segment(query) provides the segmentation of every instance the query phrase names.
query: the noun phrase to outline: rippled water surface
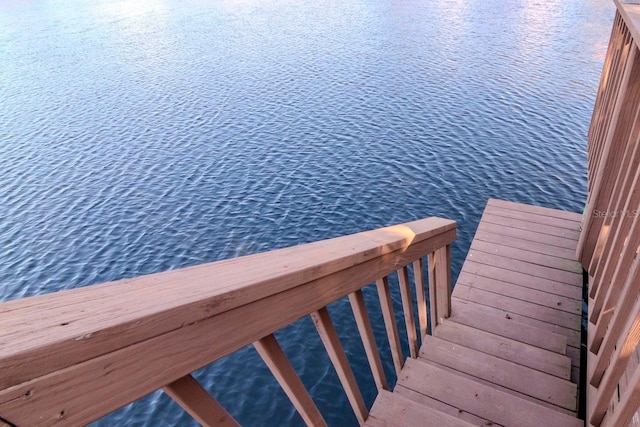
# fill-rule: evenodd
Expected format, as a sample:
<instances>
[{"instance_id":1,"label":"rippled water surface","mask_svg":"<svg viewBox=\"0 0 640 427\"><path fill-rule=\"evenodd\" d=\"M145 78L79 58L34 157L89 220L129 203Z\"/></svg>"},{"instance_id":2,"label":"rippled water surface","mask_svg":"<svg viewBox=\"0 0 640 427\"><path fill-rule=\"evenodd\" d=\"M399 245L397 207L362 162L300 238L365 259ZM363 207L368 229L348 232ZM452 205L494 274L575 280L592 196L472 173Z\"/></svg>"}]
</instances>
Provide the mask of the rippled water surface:
<instances>
[{"instance_id":1,"label":"rippled water surface","mask_svg":"<svg viewBox=\"0 0 640 427\"><path fill-rule=\"evenodd\" d=\"M0 3L0 299L7 300L207 262L350 233L434 215L459 220L459 239L453 249L454 275L460 267L487 198L494 197L581 212L585 198L585 140L614 10L609 0L444 0L312 0L165 0L28 1L10 0ZM244 426L303 425L301 420L252 347L244 349L195 375ZM357 424L311 321L307 317L276 335L331 426ZM99 421L100 425L191 425L191 418L159 391ZM341 301L329 307L369 405L374 399L373 382L348 304ZM365 291L389 378L394 376L374 290Z\"/></svg>"}]
</instances>

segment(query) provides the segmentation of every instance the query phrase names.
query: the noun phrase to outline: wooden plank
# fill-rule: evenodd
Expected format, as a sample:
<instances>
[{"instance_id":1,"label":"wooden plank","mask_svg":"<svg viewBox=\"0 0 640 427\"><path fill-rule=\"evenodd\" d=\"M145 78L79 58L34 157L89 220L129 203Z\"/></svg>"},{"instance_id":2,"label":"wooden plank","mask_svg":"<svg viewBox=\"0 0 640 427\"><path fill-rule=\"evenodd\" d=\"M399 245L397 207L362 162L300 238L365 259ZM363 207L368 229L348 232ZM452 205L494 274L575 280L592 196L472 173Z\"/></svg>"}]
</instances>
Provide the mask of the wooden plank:
<instances>
[{"instance_id":1,"label":"wooden plank","mask_svg":"<svg viewBox=\"0 0 640 427\"><path fill-rule=\"evenodd\" d=\"M240 426L228 412L189 374L163 387L163 390L198 422L203 426L236 427Z\"/></svg>"},{"instance_id":2,"label":"wooden plank","mask_svg":"<svg viewBox=\"0 0 640 427\"><path fill-rule=\"evenodd\" d=\"M629 137L630 125L634 118L638 100L640 96L640 72L640 56L636 55L637 49L633 44L626 60L623 79L619 90L621 95L616 101L614 110L610 123L605 142L604 150L595 175L595 182L593 188L589 193L588 200L589 211L585 218L583 230L578 246L577 255L586 269L590 264L604 220L602 216L591 214L595 212L605 212L608 205L615 177L616 176L608 171L618 170L620 164L624 146Z\"/></svg>"},{"instance_id":3,"label":"wooden plank","mask_svg":"<svg viewBox=\"0 0 640 427\"><path fill-rule=\"evenodd\" d=\"M534 223L517 219L503 217L487 213L484 213L482 217L481 221L494 224L515 228L521 230L538 232L539 233L557 237L561 237L567 239L577 241L579 238L580 233L575 230Z\"/></svg>"},{"instance_id":4,"label":"wooden plank","mask_svg":"<svg viewBox=\"0 0 640 427\"><path fill-rule=\"evenodd\" d=\"M495 293L504 296L548 307L576 315L582 315L582 305L581 301L522 286L468 273L464 271L459 275L457 283L473 288Z\"/></svg>"},{"instance_id":5,"label":"wooden plank","mask_svg":"<svg viewBox=\"0 0 640 427\"><path fill-rule=\"evenodd\" d=\"M302 382L291 365L288 359L278 343L274 335L271 334L253 343L255 348L278 382L287 395L307 426L326 426L326 423Z\"/></svg>"},{"instance_id":6,"label":"wooden plank","mask_svg":"<svg viewBox=\"0 0 640 427\"><path fill-rule=\"evenodd\" d=\"M582 274L582 266L575 261L539 253L525 249L520 249L503 245L498 243L487 242L473 239L471 249L511 259L519 260L538 265L566 271L577 274Z\"/></svg>"},{"instance_id":7,"label":"wooden plank","mask_svg":"<svg viewBox=\"0 0 640 427\"><path fill-rule=\"evenodd\" d=\"M329 315L328 311L325 307L311 314L312 318L331 361L336 371L345 392L360 425L364 425L368 415L368 411L360 391L356 380L340 341ZM383 389L380 393L386 393Z\"/></svg>"},{"instance_id":8,"label":"wooden plank","mask_svg":"<svg viewBox=\"0 0 640 427\"><path fill-rule=\"evenodd\" d=\"M515 285L556 295L565 297L573 300L580 303L582 299L582 288L574 285L566 284L546 279L536 277L503 268L477 263L471 260L467 259L462 268L462 272L480 277L484 277Z\"/></svg>"},{"instance_id":9,"label":"wooden plank","mask_svg":"<svg viewBox=\"0 0 640 427\"><path fill-rule=\"evenodd\" d=\"M632 307L620 307L621 313L620 319L621 327L616 323L612 323L611 329L607 334L601 352L597 355L594 369L589 380L590 384L598 388L598 396L593 405L593 410L590 421L596 425L600 423L606 412L609 400L616 391L619 381L640 341L640 299L636 297Z\"/></svg>"},{"instance_id":10,"label":"wooden plank","mask_svg":"<svg viewBox=\"0 0 640 427\"><path fill-rule=\"evenodd\" d=\"M423 270L423 263L422 258L420 258L413 262L414 277L414 281L416 289L417 307L419 322L420 334L420 338L426 335L428 330L426 298L425 293Z\"/></svg>"},{"instance_id":11,"label":"wooden plank","mask_svg":"<svg viewBox=\"0 0 640 427\"><path fill-rule=\"evenodd\" d=\"M444 319L449 318L451 311L451 263L450 244L445 247L441 247L435 251L432 257L435 262L435 270L432 275L435 280L435 287L436 293L435 297L436 303L436 320L438 325Z\"/></svg>"},{"instance_id":12,"label":"wooden plank","mask_svg":"<svg viewBox=\"0 0 640 427\"><path fill-rule=\"evenodd\" d=\"M500 424L491 421L477 416L455 407L405 387L399 384L396 384L393 393L404 397L419 404L444 413L470 423L476 426L483 427L490 425L500 427Z\"/></svg>"},{"instance_id":13,"label":"wooden plank","mask_svg":"<svg viewBox=\"0 0 640 427\"><path fill-rule=\"evenodd\" d=\"M507 319L503 313L487 307L461 300L454 299L452 302L453 307L452 315L449 320L494 334L564 355L566 350L566 337L559 334L517 322L512 319Z\"/></svg>"},{"instance_id":14,"label":"wooden plank","mask_svg":"<svg viewBox=\"0 0 640 427\"><path fill-rule=\"evenodd\" d=\"M478 229L475 234L474 241L480 241L500 244L504 246L526 250L540 254L544 254L558 258L562 258L568 260L575 261L575 249L569 249L547 244L532 241L485 231L482 229Z\"/></svg>"},{"instance_id":15,"label":"wooden plank","mask_svg":"<svg viewBox=\"0 0 640 427\"><path fill-rule=\"evenodd\" d=\"M405 321L408 339L408 343L411 357L417 357L418 347L416 329L412 306L412 301L407 267L405 266L397 271L399 282L400 291Z\"/></svg>"},{"instance_id":16,"label":"wooden plank","mask_svg":"<svg viewBox=\"0 0 640 427\"><path fill-rule=\"evenodd\" d=\"M378 390L388 389L387 383L370 321L362 292L363 291L359 290L349 295L349 298L351 306L370 367Z\"/></svg>"},{"instance_id":17,"label":"wooden plank","mask_svg":"<svg viewBox=\"0 0 640 427\"><path fill-rule=\"evenodd\" d=\"M511 314L517 314L541 321L571 329L579 332L581 329L581 316L552 308L516 299L462 284L463 283L457 283L454 293L454 297L502 310Z\"/></svg>"},{"instance_id":18,"label":"wooden plank","mask_svg":"<svg viewBox=\"0 0 640 427\"><path fill-rule=\"evenodd\" d=\"M513 321L521 325L527 325L545 331L561 335L566 338L566 345L579 348L581 340L579 331L571 329L518 314L487 306L475 303L474 302L453 297L452 302L455 310L469 310L473 309L476 311L480 310L487 314L495 317L499 319L504 319L508 321ZM472 323L470 326L474 326Z\"/></svg>"},{"instance_id":19,"label":"wooden plank","mask_svg":"<svg viewBox=\"0 0 640 427\"><path fill-rule=\"evenodd\" d=\"M582 214L555 209L534 205L524 204L492 198L488 200L487 205L494 207L519 211L550 217L563 219L580 223L582 219Z\"/></svg>"},{"instance_id":20,"label":"wooden plank","mask_svg":"<svg viewBox=\"0 0 640 427\"><path fill-rule=\"evenodd\" d=\"M582 275L575 273L537 265L527 262L503 257L498 255L490 254L471 249L468 254L467 259L479 263L507 269L518 272L541 278L575 286L582 286Z\"/></svg>"},{"instance_id":21,"label":"wooden plank","mask_svg":"<svg viewBox=\"0 0 640 427\"><path fill-rule=\"evenodd\" d=\"M571 373L571 360L566 356L481 330L454 322L446 321L434 332L434 336L485 353L561 378L569 380Z\"/></svg>"},{"instance_id":22,"label":"wooden plank","mask_svg":"<svg viewBox=\"0 0 640 427\"><path fill-rule=\"evenodd\" d=\"M629 381L630 385L621 396L620 399L619 405L604 425L606 427L629 426L640 405L640 369L636 369L634 375Z\"/></svg>"},{"instance_id":23,"label":"wooden plank","mask_svg":"<svg viewBox=\"0 0 640 427\"><path fill-rule=\"evenodd\" d=\"M543 425L549 427L582 427L583 422L574 417L544 406L472 380L449 372L436 366L424 363L419 359L407 361L403 374L398 382L399 385L448 404L461 410L503 426L536 427Z\"/></svg>"},{"instance_id":24,"label":"wooden plank","mask_svg":"<svg viewBox=\"0 0 640 427\"><path fill-rule=\"evenodd\" d=\"M428 283L430 304L429 305L431 331L432 334L438 323L437 303L436 272L436 256L435 251L427 255L428 279Z\"/></svg>"},{"instance_id":25,"label":"wooden plank","mask_svg":"<svg viewBox=\"0 0 640 427\"><path fill-rule=\"evenodd\" d=\"M386 276L376 281L376 285L388 339L394 365L396 371L396 375L400 375L403 364L403 358L395 316L387 277Z\"/></svg>"},{"instance_id":26,"label":"wooden plank","mask_svg":"<svg viewBox=\"0 0 640 427\"><path fill-rule=\"evenodd\" d=\"M566 380L475 350L434 337L428 335L420 351L420 357L482 379L545 402L573 411L577 410L577 386Z\"/></svg>"},{"instance_id":27,"label":"wooden plank","mask_svg":"<svg viewBox=\"0 0 640 427\"><path fill-rule=\"evenodd\" d=\"M403 257L405 252L412 252L416 258L401 261L409 263L440 246L455 240L455 222L434 217L415 222L270 252L111 283L7 302L0 305L0 365L6 373L0 377L0 389L8 387L165 333L270 296L296 288L304 284L374 260L375 265L387 255ZM412 249L422 246L423 253Z\"/></svg>"},{"instance_id":28,"label":"wooden plank","mask_svg":"<svg viewBox=\"0 0 640 427\"><path fill-rule=\"evenodd\" d=\"M198 322L185 324L180 328L92 359L0 391L0 414L20 425L35 426L55 423L76 425L86 424L108 413L253 342L359 289L401 265L433 251L434 240L427 240L390 254L365 262L294 288L202 320ZM64 420L59 420L57 416L61 410L65 410ZM52 353L50 357L61 357ZM41 353L47 354L45 347Z\"/></svg>"},{"instance_id":29,"label":"wooden plank","mask_svg":"<svg viewBox=\"0 0 640 427\"><path fill-rule=\"evenodd\" d=\"M378 396L371 410L370 418L367 422L367 426L375 426L422 427L440 427L444 426L457 427L472 427L473 425L462 420L439 411L418 404L400 395L386 391L382 391Z\"/></svg>"},{"instance_id":30,"label":"wooden plank","mask_svg":"<svg viewBox=\"0 0 640 427\"><path fill-rule=\"evenodd\" d=\"M537 231L523 230L503 225L481 221L478 227L478 231L486 231L504 236L508 236L527 241L531 241L573 250L574 252L572 259L575 259L575 251L577 244L576 240L545 234L535 232Z\"/></svg>"},{"instance_id":31,"label":"wooden plank","mask_svg":"<svg viewBox=\"0 0 640 427\"><path fill-rule=\"evenodd\" d=\"M497 216L521 220L534 224L540 224L580 232L580 222L573 219L569 220L546 215L542 215L537 213L525 212L521 210L512 210L507 208L494 206L488 203L483 213Z\"/></svg>"}]
</instances>

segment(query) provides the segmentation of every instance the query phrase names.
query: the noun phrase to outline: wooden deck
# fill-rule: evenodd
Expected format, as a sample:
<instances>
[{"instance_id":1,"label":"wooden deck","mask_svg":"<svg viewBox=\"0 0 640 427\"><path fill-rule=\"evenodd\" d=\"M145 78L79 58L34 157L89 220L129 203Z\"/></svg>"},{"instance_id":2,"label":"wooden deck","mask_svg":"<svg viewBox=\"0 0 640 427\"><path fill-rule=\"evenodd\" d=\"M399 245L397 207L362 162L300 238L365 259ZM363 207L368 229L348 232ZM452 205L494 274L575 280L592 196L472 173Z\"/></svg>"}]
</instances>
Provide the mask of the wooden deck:
<instances>
[{"instance_id":1,"label":"wooden deck","mask_svg":"<svg viewBox=\"0 0 640 427\"><path fill-rule=\"evenodd\" d=\"M583 278L581 265L575 260L580 231L580 214L490 199L487 206L452 295L451 316L436 327L432 335L424 336L418 358L406 361L393 392L381 391L372 408L366 426L466 426L470 425L531 426L582 426L584 422L576 418L580 361L580 337Z\"/></svg>"}]
</instances>

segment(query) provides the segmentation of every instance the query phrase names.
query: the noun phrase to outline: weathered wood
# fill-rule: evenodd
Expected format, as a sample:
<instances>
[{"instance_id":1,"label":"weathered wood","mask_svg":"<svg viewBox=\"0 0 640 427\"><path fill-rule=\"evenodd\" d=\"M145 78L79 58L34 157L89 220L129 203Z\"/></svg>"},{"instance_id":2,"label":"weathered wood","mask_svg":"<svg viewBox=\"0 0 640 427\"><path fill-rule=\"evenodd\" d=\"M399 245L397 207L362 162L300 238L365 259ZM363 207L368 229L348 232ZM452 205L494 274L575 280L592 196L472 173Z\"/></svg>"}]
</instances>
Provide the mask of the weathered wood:
<instances>
[{"instance_id":1,"label":"weathered wood","mask_svg":"<svg viewBox=\"0 0 640 427\"><path fill-rule=\"evenodd\" d=\"M452 315L449 320L494 334L564 355L566 350L566 338L559 334L528 325L520 323L511 318L507 318L505 313L497 311L493 309L461 300L452 300Z\"/></svg>"},{"instance_id":2,"label":"weathered wood","mask_svg":"<svg viewBox=\"0 0 640 427\"><path fill-rule=\"evenodd\" d=\"M462 346L428 335L420 351L420 357L485 380L539 400L573 411L577 410L577 386L566 380L475 350Z\"/></svg>"},{"instance_id":3,"label":"weathered wood","mask_svg":"<svg viewBox=\"0 0 640 427\"><path fill-rule=\"evenodd\" d=\"M640 64L640 56L636 55L637 49L634 44L631 48L626 60L623 80L619 89L621 96L616 101L606 138L604 149L595 177L595 182L593 188L589 193L587 203L590 209L585 216L583 227L576 253L583 266L587 269L594 254L604 219L601 215L592 215L598 212L605 212L608 205L615 176L608 171L617 170L621 162L621 156L624 150L624 145L615 142L620 141L627 141L629 136L631 122L635 116L635 105L640 95Z\"/></svg>"},{"instance_id":4,"label":"weathered wood","mask_svg":"<svg viewBox=\"0 0 640 427\"><path fill-rule=\"evenodd\" d=\"M534 224L538 224L560 228L564 228L576 232L580 233L580 223L574 219L567 219L536 213L510 209L504 206L495 206L489 203L488 203L484 211L485 214L489 215L493 215L501 217L515 219Z\"/></svg>"},{"instance_id":5,"label":"weathered wood","mask_svg":"<svg viewBox=\"0 0 640 427\"><path fill-rule=\"evenodd\" d=\"M524 261L508 258L471 249L468 254L467 259L479 263L502 268L513 271L530 275L536 277L576 286L582 286L582 275L574 272L565 271L534 264Z\"/></svg>"},{"instance_id":6,"label":"weathered wood","mask_svg":"<svg viewBox=\"0 0 640 427\"><path fill-rule=\"evenodd\" d=\"M538 427L542 425L550 427L581 427L584 423L578 419L542 405L513 395L495 388L447 371L437 366L425 363L420 358L415 360L407 360L403 374L397 383L401 386L446 403L469 413L500 425L526 427Z\"/></svg>"},{"instance_id":7,"label":"weathered wood","mask_svg":"<svg viewBox=\"0 0 640 427\"><path fill-rule=\"evenodd\" d=\"M453 427L471 427L474 425L467 422L439 411L420 405L398 394L382 391L376 400L372 408L370 418L365 425L375 427L403 426L404 427L440 427L444 426Z\"/></svg>"},{"instance_id":8,"label":"weathered wood","mask_svg":"<svg viewBox=\"0 0 640 427\"><path fill-rule=\"evenodd\" d=\"M396 321L387 276L377 280L376 283L382 313L394 365L397 375L400 374L404 361L402 353Z\"/></svg>"},{"instance_id":9,"label":"weathered wood","mask_svg":"<svg viewBox=\"0 0 640 427\"><path fill-rule=\"evenodd\" d=\"M330 318L328 311L325 307L311 314L312 318L331 361L336 371L345 392L360 425L364 425L368 415L368 411L363 399L354 375L352 371L346 355L343 349L336 331ZM381 393L386 392L382 389Z\"/></svg>"},{"instance_id":10,"label":"weathered wood","mask_svg":"<svg viewBox=\"0 0 640 427\"><path fill-rule=\"evenodd\" d=\"M407 247L295 287L193 323L182 324L170 331L117 350L109 338L120 344L119 336L114 337L95 335L91 337L114 351L7 389L0 390L0 414L23 425L35 426L49 424L52 419L59 423L86 424L108 413L275 331L345 296L429 252L455 237L455 229L419 242L414 242ZM186 306L174 312L178 319L170 318L171 324L183 320L193 306ZM154 326L140 320L139 327L159 331ZM22 365L22 375L32 373L29 365ZM96 343L88 338L85 344L89 351ZM43 347L38 354L44 357L49 347ZM65 409L64 421L59 421L58 414ZM30 389L32 393L28 400L23 398ZM0 380L8 380L3 376Z\"/></svg>"},{"instance_id":11,"label":"weathered wood","mask_svg":"<svg viewBox=\"0 0 640 427\"><path fill-rule=\"evenodd\" d=\"M0 389L14 385L142 341L294 288L366 262L386 259L390 270L383 269L377 273L383 275L455 239L455 222L437 218L429 219L290 248L100 285L6 302L0 306L0 364L3 374L0 378ZM408 251L416 257L409 259L403 253ZM396 253L393 260L384 256Z\"/></svg>"},{"instance_id":12,"label":"weathered wood","mask_svg":"<svg viewBox=\"0 0 640 427\"><path fill-rule=\"evenodd\" d=\"M582 267L575 260L571 260L531 251L527 249L522 249L506 246L500 243L487 242L475 239L470 248L476 251L482 252L494 255L498 255L504 258L512 259L527 262L533 264L565 271L582 275Z\"/></svg>"},{"instance_id":13,"label":"weathered wood","mask_svg":"<svg viewBox=\"0 0 640 427\"><path fill-rule=\"evenodd\" d=\"M640 405L640 371L637 367L633 375L629 380L629 386L620 397L620 402L616 409L604 425L606 427L629 426Z\"/></svg>"},{"instance_id":14,"label":"weathered wood","mask_svg":"<svg viewBox=\"0 0 640 427\"><path fill-rule=\"evenodd\" d=\"M432 275L435 281L436 320L437 324L441 323L444 319L449 318L451 311L451 260L450 245L437 249L434 253L433 258L435 262L435 270Z\"/></svg>"},{"instance_id":15,"label":"weathered wood","mask_svg":"<svg viewBox=\"0 0 640 427\"><path fill-rule=\"evenodd\" d=\"M554 294L539 290L504 282L490 278L476 275L464 271L459 275L457 283L473 288L495 293L500 295L551 308L580 316L582 312L582 305L581 301Z\"/></svg>"},{"instance_id":16,"label":"weathered wood","mask_svg":"<svg viewBox=\"0 0 640 427\"><path fill-rule=\"evenodd\" d=\"M523 249L535 253L548 255L557 258L561 258L573 261L575 260L575 250L569 249L547 244L523 239L486 231L483 229L478 229L475 234L474 241L494 243L512 248Z\"/></svg>"},{"instance_id":17,"label":"weathered wood","mask_svg":"<svg viewBox=\"0 0 640 427\"><path fill-rule=\"evenodd\" d=\"M571 360L566 356L481 330L476 328L449 321L445 321L433 334L437 337L485 353L561 378L569 380L571 373Z\"/></svg>"},{"instance_id":18,"label":"weathered wood","mask_svg":"<svg viewBox=\"0 0 640 427\"><path fill-rule=\"evenodd\" d=\"M570 258L575 258L576 240L545 234L530 230L524 230L517 228L510 227L505 225L486 222L481 222L478 227L478 231L485 231L501 235L502 236L508 236L523 240L525 241L538 242L563 248L573 250L573 256Z\"/></svg>"},{"instance_id":19,"label":"weathered wood","mask_svg":"<svg viewBox=\"0 0 640 427\"><path fill-rule=\"evenodd\" d=\"M417 357L418 349L416 330L416 327L413 312L411 298L410 286L407 268L403 267L397 271L399 281L401 298L408 339L408 343L411 357Z\"/></svg>"},{"instance_id":20,"label":"weathered wood","mask_svg":"<svg viewBox=\"0 0 640 427\"><path fill-rule=\"evenodd\" d=\"M309 426L326 426L327 424L286 356L284 352L281 348L274 335L271 334L253 343L255 348L278 382L308 427Z\"/></svg>"},{"instance_id":21,"label":"weathered wood","mask_svg":"<svg viewBox=\"0 0 640 427\"><path fill-rule=\"evenodd\" d=\"M577 331L581 330L581 316L577 314L571 313L513 298L499 294L468 286L459 282L456 286L453 297L465 300L501 310L513 314L517 314L548 323Z\"/></svg>"},{"instance_id":22,"label":"weathered wood","mask_svg":"<svg viewBox=\"0 0 640 427\"><path fill-rule=\"evenodd\" d=\"M515 285L526 288L568 298L578 302L582 301L582 289L574 284L566 284L521 273L503 268L477 263L467 258L462 268L463 273L470 274L476 277L485 277L489 279L501 281L510 285Z\"/></svg>"},{"instance_id":23,"label":"weathered wood","mask_svg":"<svg viewBox=\"0 0 640 427\"><path fill-rule=\"evenodd\" d=\"M577 241L580 235L579 231L563 228L540 224L518 219L503 217L495 215L489 213L485 213L482 218L482 221L493 224L506 226L526 231L534 231L540 233L571 240Z\"/></svg>"},{"instance_id":24,"label":"weathered wood","mask_svg":"<svg viewBox=\"0 0 640 427\"><path fill-rule=\"evenodd\" d=\"M163 390L199 423L204 426L234 427L239 425L229 413L190 375L187 375L163 387Z\"/></svg>"},{"instance_id":25,"label":"weathered wood","mask_svg":"<svg viewBox=\"0 0 640 427\"><path fill-rule=\"evenodd\" d=\"M414 277L414 281L416 289L417 308L419 321L420 338L424 337L427 333L428 329L427 314L427 309L425 291L424 283L423 266L422 258L420 258L413 262Z\"/></svg>"},{"instance_id":26,"label":"weathered wood","mask_svg":"<svg viewBox=\"0 0 640 427\"><path fill-rule=\"evenodd\" d=\"M486 205L493 207L497 207L505 209L519 211L534 214L541 215L546 217L563 219L580 223L582 219L582 215L578 213L566 211L539 206L519 203L503 200L490 198Z\"/></svg>"},{"instance_id":27,"label":"weathered wood","mask_svg":"<svg viewBox=\"0 0 640 427\"><path fill-rule=\"evenodd\" d=\"M349 294L349 298L351 306L370 367L378 390L388 389L387 383L380 356L378 350L362 292L360 289L353 293Z\"/></svg>"}]
</instances>

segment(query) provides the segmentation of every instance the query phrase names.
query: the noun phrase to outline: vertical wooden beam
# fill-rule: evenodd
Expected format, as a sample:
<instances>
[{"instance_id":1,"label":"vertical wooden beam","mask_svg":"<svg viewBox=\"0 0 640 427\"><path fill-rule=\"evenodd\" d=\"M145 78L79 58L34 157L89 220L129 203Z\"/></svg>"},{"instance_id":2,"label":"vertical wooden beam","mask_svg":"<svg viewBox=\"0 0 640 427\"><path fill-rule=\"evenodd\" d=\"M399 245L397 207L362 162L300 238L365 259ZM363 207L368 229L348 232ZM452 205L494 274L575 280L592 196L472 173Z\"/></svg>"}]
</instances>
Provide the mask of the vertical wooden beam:
<instances>
[{"instance_id":1,"label":"vertical wooden beam","mask_svg":"<svg viewBox=\"0 0 640 427\"><path fill-rule=\"evenodd\" d=\"M361 426L363 426L368 416L368 411L347 358L335 329L329 315L328 311L325 307L311 314L311 316L339 378L357 419Z\"/></svg>"},{"instance_id":2,"label":"vertical wooden beam","mask_svg":"<svg viewBox=\"0 0 640 427\"><path fill-rule=\"evenodd\" d=\"M431 282L433 282L433 288L435 292L435 297L431 295L432 300L435 300L435 326L439 325L445 319L451 315L451 245L446 246L438 249L429 256L429 290L431 290Z\"/></svg>"},{"instance_id":3,"label":"vertical wooden beam","mask_svg":"<svg viewBox=\"0 0 640 427\"><path fill-rule=\"evenodd\" d=\"M349 299L354 316L372 372L378 390L388 389L387 383L370 321L366 308L364 299L361 289L349 295Z\"/></svg>"},{"instance_id":4,"label":"vertical wooden beam","mask_svg":"<svg viewBox=\"0 0 640 427\"><path fill-rule=\"evenodd\" d=\"M604 426L608 427L627 426L631 425L632 418L640 406L640 365L635 370L629 382L629 386L621 396L620 401L616 409L603 424Z\"/></svg>"},{"instance_id":5,"label":"vertical wooden beam","mask_svg":"<svg viewBox=\"0 0 640 427\"><path fill-rule=\"evenodd\" d=\"M418 352L417 338L415 322L412 307L412 301L407 267L405 266L398 270L397 272L399 280L401 297L407 333L411 358L417 358Z\"/></svg>"},{"instance_id":6,"label":"vertical wooden beam","mask_svg":"<svg viewBox=\"0 0 640 427\"><path fill-rule=\"evenodd\" d=\"M425 294L423 270L423 263L422 258L420 258L413 262L414 279L416 290L417 308L419 321L420 335L421 341L427 333L428 328L427 319L426 297Z\"/></svg>"},{"instance_id":7,"label":"vertical wooden beam","mask_svg":"<svg viewBox=\"0 0 640 427\"><path fill-rule=\"evenodd\" d=\"M164 391L197 421L203 426L238 427L240 426L226 410L190 375L187 375L163 387Z\"/></svg>"},{"instance_id":8,"label":"vertical wooden beam","mask_svg":"<svg viewBox=\"0 0 640 427\"><path fill-rule=\"evenodd\" d=\"M288 360L284 352L279 345L274 335L271 334L261 339L253 344L257 351L293 404L307 426L314 426L324 427L327 425L317 407L314 403L305 387Z\"/></svg>"},{"instance_id":9,"label":"vertical wooden beam","mask_svg":"<svg viewBox=\"0 0 640 427\"><path fill-rule=\"evenodd\" d=\"M383 317L388 338L393 361L397 376L399 379L401 370L403 366L403 360L402 353L397 326L393 308L393 305L389 288L388 279L385 277L376 281L377 289Z\"/></svg>"},{"instance_id":10,"label":"vertical wooden beam","mask_svg":"<svg viewBox=\"0 0 640 427\"><path fill-rule=\"evenodd\" d=\"M637 104L640 87L640 80L636 77L640 72L640 57L636 54L637 48L633 42L630 47L630 52L626 59L623 78L619 91L621 95L616 100L614 109L607 132L603 152L596 166L597 170L593 190L589 193L587 202L589 209L584 219L583 230L580 236L576 254L584 268L588 268L591 262L604 219L600 216L591 214L598 211L605 212L608 205L614 180L614 176L611 172L619 167L625 143L628 139L630 130L630 121L634 118L635 108L631 106Z\"/></svg>"},{"instance_id":11,"label":"vertical wooden beam","mask_svg":"<svg viewBox=\"0 0 640 427\"><path fill-rule=\"evenodd\" d=\"M436 259L436 252L431 252L433 253L428 254L428 275L429 297L430 305L429 303L431 335L433 334L436 327L438 323L437 302L437 293L436 280L437 282L436 273L436 268L437 264Z\"/></svg>"}]
</instances>

